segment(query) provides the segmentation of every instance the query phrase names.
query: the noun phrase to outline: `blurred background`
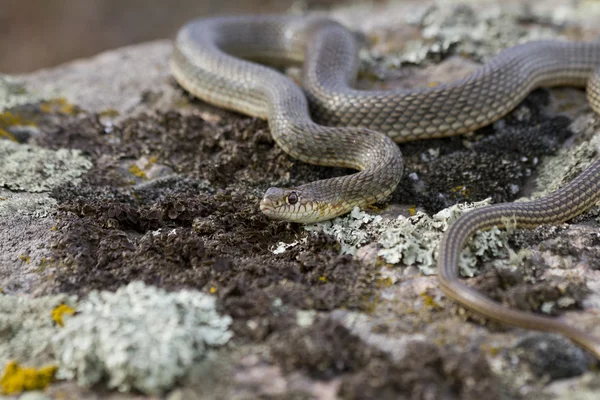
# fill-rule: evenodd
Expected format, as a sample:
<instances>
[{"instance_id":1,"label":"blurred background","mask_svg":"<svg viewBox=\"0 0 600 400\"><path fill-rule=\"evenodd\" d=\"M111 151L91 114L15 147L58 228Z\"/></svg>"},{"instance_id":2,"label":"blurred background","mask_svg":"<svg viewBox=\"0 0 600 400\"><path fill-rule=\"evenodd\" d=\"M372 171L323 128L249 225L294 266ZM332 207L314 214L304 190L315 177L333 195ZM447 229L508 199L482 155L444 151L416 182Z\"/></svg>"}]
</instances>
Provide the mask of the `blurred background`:
<instances>
[{"instance_id":1,"label":"blurred background","mask_svg":"<svg viewBox=\"0 0 600 400\"><path fill-rule=\"evenodd\" d=\"M214 14L283 12L292 8L307 9L326 8L349 1L345 0L142 0L2 0L0 11L0 73L22 73L56 65L77 58L88 57L105 50L156 39L172 38L181 25L190 19Z\"/></svg>"}]
</instances>

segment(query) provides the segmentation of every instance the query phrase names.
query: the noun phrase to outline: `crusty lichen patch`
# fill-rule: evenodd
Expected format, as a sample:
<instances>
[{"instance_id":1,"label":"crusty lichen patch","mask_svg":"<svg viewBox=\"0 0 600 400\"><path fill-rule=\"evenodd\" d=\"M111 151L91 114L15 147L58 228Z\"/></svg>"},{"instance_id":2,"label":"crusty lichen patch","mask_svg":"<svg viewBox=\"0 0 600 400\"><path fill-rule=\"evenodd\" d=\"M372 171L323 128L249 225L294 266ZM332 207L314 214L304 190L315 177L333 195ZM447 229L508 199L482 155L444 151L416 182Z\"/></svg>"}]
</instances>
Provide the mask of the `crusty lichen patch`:
<instances>
[{"instance_id":1,"label":"crusty lichen patch","mask_svg":"<svg viewBox=\"0 0 600 400\"><path fill-rule=\"evenodd\" d=\"M460 204L441 211L430 217L426 213L419 212L408 218L401 215L394 219L385 219L380 216L370 215L356 208L348 215L337 218L333 220L306 226L305 230L324 232L336 238L340 244L342 254L355 254L360 247L372 242L376 242L379 248L377 255L390 264L401 264L407 266L416 266L425 274L435 274L435 266L439 244L444 232L452 222L469 210L490 204L488 199L468 205ZM465 249L461 262L461 273L466 276L473 276L475 272L475 266L479 258L490 256L496 256L504 251L506 246L503 233L497 228L483 232L479 232Z\"/></svg>"},{"instance_id":2,"label":"crusty lichen patch","mask_svg":"<svg viewBox=\"0 0 600 400\"><path fill-rule=\"evenodd\" d=\"M6 140L0 140L0 186L14 191L41 192L48 191L59 185L71 182L77 182L81 175L92 167L92 163L77 150L61 149L55 151L24 144L19 144Z\"/></svg>"},{"instance_id":3,"label":"crusty lichen patch","mask_svg":"<svg viewBox=\"0 0 600 400\"><path fill-rule=\"evenodd\" d=\"M89 387L106 377L110 388L117 388L122 391L137 390L147 393L158 393L171 388L178 378L183 377L197 360L205 355L210 347L225 345L233 335L228 329L232 319L226 315L219 315L215 309L215 297L195 291L184 290L172 293L146 285L141 282L134 282L114 292L93 292L78 307L78 314L65 321L65 326L55 338L54 345L60 367L59 378L76 379L79 384Z\"/></svg>"},{"instance_id":4,"label":"crusty lichen patch","mask_svg":"<svg viewBox=\"0 0 600 400\"><path fill-rule=\"evenodd\" d=\"M57 333L58 328L52 317L53 310L62 304L74 307L75 303L74 297L62 295L33 298L0 294L0 365L6 365L11 359L32 366L39 366L53 362L54 358L51 348L51 338Z\"/></svg>"},{"instance_id":5,"label":"crusty lichen patch","mask_svg":"<svg viewBox=\"0 0 600 400\"><path fill-rule=\"evenodd\" d=\"M7 75L0 75L0 111L21 105L33 103L41 100L41 98L29 92L15 79Z\"/></svg>"}]
</instances>

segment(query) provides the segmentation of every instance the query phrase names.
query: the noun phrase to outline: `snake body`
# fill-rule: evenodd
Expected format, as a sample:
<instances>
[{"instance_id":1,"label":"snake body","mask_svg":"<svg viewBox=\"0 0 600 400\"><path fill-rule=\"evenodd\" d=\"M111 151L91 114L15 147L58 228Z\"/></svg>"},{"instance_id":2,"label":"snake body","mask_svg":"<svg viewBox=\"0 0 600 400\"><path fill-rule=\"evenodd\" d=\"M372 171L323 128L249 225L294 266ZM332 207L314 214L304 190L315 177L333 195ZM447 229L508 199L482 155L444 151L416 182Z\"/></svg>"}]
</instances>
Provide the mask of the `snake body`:
<instances>
[{"instance_id":1,"label":"snake body","mask_svg":"<svg viewBox=\"0 0 600 400\"><path fill-rule=\"evenodd\" d=\"M305 223L329 219L361 206L385 199L397 186L403 171L402 156L395 142L447 136L469 132L489 124L507 114L536 87L562 85L587 86L588 99L592 108L600 114L600 43L580 43L553 41L540 41L523 44L505 50L466 78L450 84L415 90L369 91L357 90L352 87L357 71L357 45L353 34L337 22L322 18L274 16L212 18L194 21L184 26L177 36L171 64L173 74L179 84L196 96L210 103L267 120L274 140L288 154L304 162L321 165L349 167L361 171L354 174L310 183L293 188L269 188L261 202L261 210L270 217ZM498 204L467 213L453 224L442 240L438 258L439 278L445 293L470 308L499 321L527 328L561 332L600 357L600 340L559 320L508 309L458 281L458 258L463 245L474 232L512 220L521 228L566 221L594 204L600 199L600 161L596 161L573 182L548 197L527 203ZM256 61L278 65L303 63L303 90L281 73Z\"/></svg>"}]
</instances>

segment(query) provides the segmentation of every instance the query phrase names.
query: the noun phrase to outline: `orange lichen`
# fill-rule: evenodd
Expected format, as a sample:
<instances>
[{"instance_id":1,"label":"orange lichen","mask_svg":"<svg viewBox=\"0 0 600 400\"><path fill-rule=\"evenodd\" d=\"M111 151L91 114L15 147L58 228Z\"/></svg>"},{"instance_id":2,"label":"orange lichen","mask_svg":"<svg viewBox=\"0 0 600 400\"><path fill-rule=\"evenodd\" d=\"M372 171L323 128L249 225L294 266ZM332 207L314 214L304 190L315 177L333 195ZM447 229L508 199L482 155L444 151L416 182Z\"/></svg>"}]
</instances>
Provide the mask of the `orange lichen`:
<instances>
[{"instance_id":1,"label":"orange lichen","mask_svg":"<svg viewBox=\"0 0 600 400\"><path fill-rule=\"evenodd\" d=\"M18 394L30 390L40 390L46 388L54 379L57 370L57 366L51 365L39 368L24 368L14 361L10 361L6 366L3 374L0 378L1 393L8 395L13 394Z\"/></svg>"},{"instance_id":2,"label":"orange lichen","mask_svg":"<svg viewBox=\"0 0 600 400\"><path fill-rule=\"evenodd\" d=\"M58 325L62 327L64 326L64 319L63 319L65 314L72 315L76 312L75 311L74 309L64 304L61 304L53 309L52 312L52 320Z\"/></svg>"}]
</instances>

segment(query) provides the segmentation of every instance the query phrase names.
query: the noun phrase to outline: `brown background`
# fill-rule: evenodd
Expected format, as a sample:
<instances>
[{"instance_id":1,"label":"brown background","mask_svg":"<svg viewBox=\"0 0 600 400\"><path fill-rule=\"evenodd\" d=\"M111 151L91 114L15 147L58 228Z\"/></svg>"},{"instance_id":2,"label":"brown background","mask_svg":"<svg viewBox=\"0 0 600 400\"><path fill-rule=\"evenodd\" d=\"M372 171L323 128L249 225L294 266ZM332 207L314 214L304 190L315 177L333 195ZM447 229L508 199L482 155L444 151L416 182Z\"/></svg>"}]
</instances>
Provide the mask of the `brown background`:
<instances>
[{"instance_id":1,"label":"brown background","mask_svg":"<svg viewBox=\"0 0 600 400\"><path fill-rule=\"evenodd\" d=\"M226 13L235 13L284 12L294 5L303 5L313 8L323 8L345 0L311 0L300 2L296 0L244 0L240 1L226 0L3 0L0 10L0 73L20 73L34 71L40 68L56 65L76 58L87 57L108 49L155 39L173 37L178 28L187 20L202 16Z\"/></svg>"}]
</instances>

